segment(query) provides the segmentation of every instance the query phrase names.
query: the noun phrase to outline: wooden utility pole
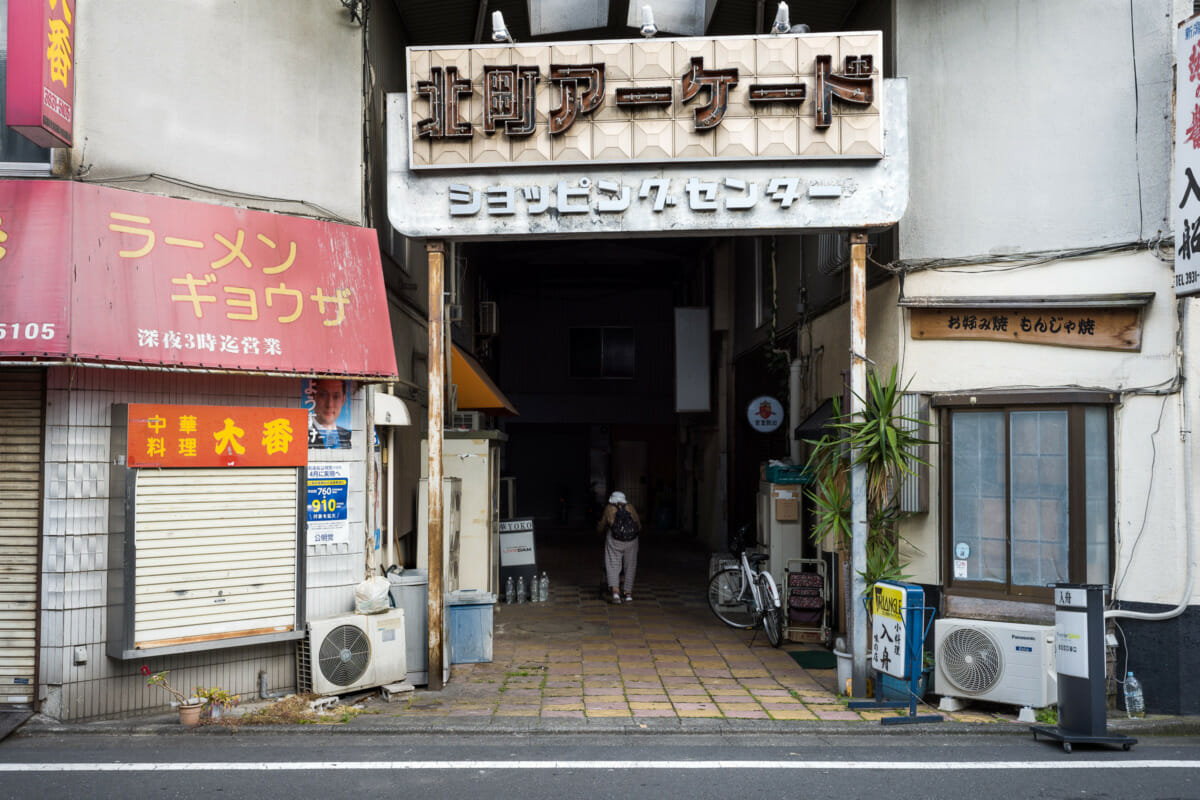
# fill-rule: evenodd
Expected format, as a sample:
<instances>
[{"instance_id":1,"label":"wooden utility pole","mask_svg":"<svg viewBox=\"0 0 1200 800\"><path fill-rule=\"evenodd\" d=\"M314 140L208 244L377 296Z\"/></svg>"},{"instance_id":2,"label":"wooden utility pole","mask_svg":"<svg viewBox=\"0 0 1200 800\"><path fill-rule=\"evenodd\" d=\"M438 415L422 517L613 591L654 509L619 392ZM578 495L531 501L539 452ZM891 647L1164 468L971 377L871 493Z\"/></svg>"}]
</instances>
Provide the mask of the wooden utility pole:
<instances>
[{"instance_id":1,"label":"wooden utility pole","mask_svg":"<svg viewBox=\"0 0 1200 800\"><path fill-rule=\"evenodd\" d=\"M444 277L445 243L439 240L427 242L428 270L428 470L427 496L428 588L428 690L437 691L443 689L443 495L443 446L445 357L444 344Z\"/></svg>"},{"instance_id":2,"label":"wooden utility pole","mask_svg":"<svg viewBox=\"0 0 1200 800\"><path fill-rule=\"evenodd\" d=\"M850 593L852 637L852 694L856 697L866 697L867 663L870 642L866 610L863 601L865 591L866 543L868 534L866 492L866 466L857 462L857 449L851 452L851 583ZM865 283L867 233L861 230L850 233L851 256L850 307L851 416L856 419L862 417L866 387L866 298Z\"/></svg>"}]
</instances>

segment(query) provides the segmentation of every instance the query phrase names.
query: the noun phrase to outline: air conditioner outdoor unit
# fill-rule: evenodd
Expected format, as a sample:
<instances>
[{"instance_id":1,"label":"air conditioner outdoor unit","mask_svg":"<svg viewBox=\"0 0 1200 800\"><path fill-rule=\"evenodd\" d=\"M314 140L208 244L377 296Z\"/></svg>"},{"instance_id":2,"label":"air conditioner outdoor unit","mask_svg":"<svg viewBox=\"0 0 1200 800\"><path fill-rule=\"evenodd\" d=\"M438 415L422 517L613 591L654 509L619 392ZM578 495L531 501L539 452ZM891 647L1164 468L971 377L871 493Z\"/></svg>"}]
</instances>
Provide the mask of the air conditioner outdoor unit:
<instances>
[{"instance_id":1,"label":"air conditioner outdoor unit","mask_svg":"<svg viewBox=\"0 0 1200 800\"><path fill-rule=\"evenodd\" d=\"M493 336L498 334L498 310L496 301L482 301L479 305L479 310L478 327L477 334L483 336Z\"/></svg>"},{"instance_id":2,"label":"air conditioner outdoor unit","mask_svg":"<svg viewBox=\"0 0 1200 800\"><path fill-rule=\"evenodd\" d=\"M1055 626L959 619L937 619L935 623L935 655L936 671L934 692L944 696L1042 708L1057 702L1057 677L1054 654Z\"/></svg>"},{"instance_id":3,"label":"air conditioner outdoor unit","mask_svg":"<svg viewBox=\"0 0 1200 800\"><path fill-rule=\"evenodd\" d=\"M484 428L486 417L482 412L476 411L461 411L453 413L451 428L459 430L481 430Z\"/></svg>"},{"instance_id":4,"label":"air conditioner outdoor unit","mask_svg":"<svg viewBox=\"0 0 1200 800\"><path fill-rule=\"evenodd\" d=\"M309 621L305 638L300 641L298 664L300 692L311 692L321 695L335 695L404 681L407 673L404 613L402 609L392 609L383 613L367 615L353 613Z\"/></svg>"}]
</instances>

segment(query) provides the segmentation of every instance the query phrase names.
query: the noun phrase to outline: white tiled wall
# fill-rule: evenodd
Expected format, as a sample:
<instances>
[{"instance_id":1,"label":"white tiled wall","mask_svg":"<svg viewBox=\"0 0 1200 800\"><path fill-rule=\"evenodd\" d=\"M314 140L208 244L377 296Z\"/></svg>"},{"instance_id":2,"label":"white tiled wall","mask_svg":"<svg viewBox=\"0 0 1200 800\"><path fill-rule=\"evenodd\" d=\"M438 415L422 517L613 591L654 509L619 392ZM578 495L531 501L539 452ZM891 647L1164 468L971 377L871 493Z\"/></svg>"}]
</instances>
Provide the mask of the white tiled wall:
<instances>
[{"instance_id":1,"label":"white tiled wall","mask_svg":"<svg viewBox=\"0 0 1200 800\"><path fill-rule=\"evenodd\" d=\"M283 643L123 662L106 656L106 605L109 501L108 476L111 406L115 403L148 402L187 404L300 407L301 379L158 373L113 369L56 367L48 369L41 593L39 692L43 714L70 720L127 716L166 706L166 692L147 685L139 670L144 662L154 670L170 669L170 683L183 691L199 685L220 686L234 693L257 696L259 670L266 670L268 692L295 688L294 643ZM349 500L350 542L342 545L311 547L307 550L307 617L311 619L352 610L354 586L363 579L365 515L365 441L363 392L356 391L351 400L354 446L349 450L310 451L309 461L346 461L352 465ZM75 648L86 651L86 663L75 664Z\"/></svg>"}]
</instances>

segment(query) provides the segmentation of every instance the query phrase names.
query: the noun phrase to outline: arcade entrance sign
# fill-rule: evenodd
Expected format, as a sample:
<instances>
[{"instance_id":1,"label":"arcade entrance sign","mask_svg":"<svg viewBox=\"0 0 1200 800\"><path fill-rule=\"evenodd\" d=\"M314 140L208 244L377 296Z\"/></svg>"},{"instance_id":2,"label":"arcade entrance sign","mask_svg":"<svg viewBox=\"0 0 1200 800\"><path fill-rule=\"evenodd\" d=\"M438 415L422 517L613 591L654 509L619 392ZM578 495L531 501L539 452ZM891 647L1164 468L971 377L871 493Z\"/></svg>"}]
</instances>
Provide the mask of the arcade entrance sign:
<instances>
[{"instance_id":1,"label":"arcade entrance sign","mask_svg":"<svg viewBox=\"0 0 1200 800\"><path fill-rule=\"evenodd\" d=\"M589 42L408 49L410 91L389 97L389 218L398 232L411 237L464 239L526 236L683 235L725 230L752 233L877 228L897 223L907 202L907 107L903 81L881 80L882 36L877 32Z\"/></svg>"}]
</instances>

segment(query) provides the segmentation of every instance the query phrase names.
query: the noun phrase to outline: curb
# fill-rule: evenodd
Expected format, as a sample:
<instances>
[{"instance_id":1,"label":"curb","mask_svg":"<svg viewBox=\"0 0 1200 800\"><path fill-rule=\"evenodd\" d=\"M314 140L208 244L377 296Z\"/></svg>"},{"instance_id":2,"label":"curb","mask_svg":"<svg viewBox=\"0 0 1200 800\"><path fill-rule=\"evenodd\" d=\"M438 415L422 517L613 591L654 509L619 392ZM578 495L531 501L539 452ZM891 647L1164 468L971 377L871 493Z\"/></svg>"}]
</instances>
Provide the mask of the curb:
<instances>
[{"instance_id":1,"label":"curb","mask_svg":"<svg viewBox=\"0 0 1200 800\"><path fill-rule=\"evenodd\" d=\"M109 735L152 736L175 735L224 736L265 733L299 735L319 732L340 735L511 735L530 736L571 734L644 736L651 735L736 735L777 736L818 735L835 736L941 734L1031 736L1029 724L998 721L985 723L949 721L911 725L883 725L867 721L798 722L713 719L674 720L649 718L639 721L598 718L584 721L535 720L522 724L510 718L498 723L491 719L399 720L395 717L360 716L349 723L256 725L252 726L206 725L195 728L182 728L174 716L85 723L62 723L38 714L12 734L16 738L74 735ZM1200 716L1163 717L1138 720L1119 719L1108 727L1110 732L1133 736L1200 736Z\"/></svg>"}]
</instances>

